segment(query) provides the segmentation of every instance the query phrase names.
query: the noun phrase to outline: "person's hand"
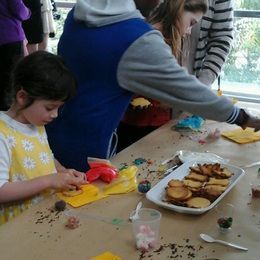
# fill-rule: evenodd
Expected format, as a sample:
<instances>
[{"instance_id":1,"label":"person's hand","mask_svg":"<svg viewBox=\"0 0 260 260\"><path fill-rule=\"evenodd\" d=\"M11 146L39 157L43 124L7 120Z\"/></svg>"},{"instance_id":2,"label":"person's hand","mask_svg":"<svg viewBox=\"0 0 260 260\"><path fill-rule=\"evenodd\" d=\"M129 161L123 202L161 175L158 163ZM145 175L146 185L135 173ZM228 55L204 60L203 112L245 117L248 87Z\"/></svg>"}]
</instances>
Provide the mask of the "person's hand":
<instances>
[{"instance_id":1,"label":"person's hand","mask_svg":"<svg viewBox=\"0 0 260 260\"><path fill-rule=\"evenodd\" d=\"M80 188L80 186L86 183L85 179L81 174L81 177L77 177L78 173L75 174L74 172L67 171L65 172L57 172L59 173L49 175L50 187L54 189L61 190L78 189Z\"/></svg>"},{"instance_id":2,"label":"person's hand","mask_svg":"<svg viewBox=\"0 0 260 260\"><path fill-rule=\"evenodd\" d=\"M254 130L255 132L260 130L260 119L256 117L249 115L249 118L247 120L246 124L245 124L242 126L241 126L244 130L247 127L254 128Z\"/></svg>"},{"instance_id":3,"label":"person's hand","mask_svg":"<svg viewBox=\"0 0 260 260\"><path fill-rule=\"evenodd\" d=\"M66 169L65 173L66 172L72 173L75 177L79 178L86 183L87 183L86 176L87 175L83 172L78 171L74 169Z\"/></svg>"}]
</instances>

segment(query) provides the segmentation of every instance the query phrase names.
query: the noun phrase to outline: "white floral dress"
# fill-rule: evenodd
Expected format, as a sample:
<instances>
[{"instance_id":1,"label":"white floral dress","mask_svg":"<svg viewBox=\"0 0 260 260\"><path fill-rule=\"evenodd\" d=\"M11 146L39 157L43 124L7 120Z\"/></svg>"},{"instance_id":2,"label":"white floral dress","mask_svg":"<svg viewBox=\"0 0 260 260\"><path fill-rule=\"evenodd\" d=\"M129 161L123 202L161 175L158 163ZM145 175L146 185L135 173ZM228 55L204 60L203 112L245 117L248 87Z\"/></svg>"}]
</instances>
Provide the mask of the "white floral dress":
<instances>
[{"instance_id":1,"label":"white floral dress","mask_svg":"<svg viewBox=\"0 0 260 260\"><path fill-rule=\"evenodd\" d=\"M0 119L0 130L2 137L6 139L8 148L10 153L10 157L9 182L14 182L28 180L41 176L57 172L56 171L53 156L48 143L46 133L44 127L38 127L35 135L28 135L21 132L7 124L5 121ZM46 196L50 194L50 191L46 191L31 198L26 200L13 203L4 203L0 204L0 224L4 223L10 219L18 215L33 204L39 202Z\"/></svg>"}]
</instances>

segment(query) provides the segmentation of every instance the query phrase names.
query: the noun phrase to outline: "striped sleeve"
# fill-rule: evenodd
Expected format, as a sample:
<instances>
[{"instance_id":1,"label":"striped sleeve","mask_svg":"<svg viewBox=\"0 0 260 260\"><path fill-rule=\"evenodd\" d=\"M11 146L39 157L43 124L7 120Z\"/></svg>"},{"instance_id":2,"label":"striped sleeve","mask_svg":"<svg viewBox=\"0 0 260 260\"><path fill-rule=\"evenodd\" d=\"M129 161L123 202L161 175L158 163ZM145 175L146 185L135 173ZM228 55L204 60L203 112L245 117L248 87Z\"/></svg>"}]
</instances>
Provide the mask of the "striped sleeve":
<instances>
[{"instance_id":1,"label":"striped sleeve","mask_svg":"<svg viewBox=\"0 0 260 260\"><path fill-rule=\"evenodd\" d=\"M235 106L234 105L234 109L233 112L230 116L226 121L228 123L232 124L237 123L238 118L240 114L240 108L239 108Z\"/></svg>"},{"instance_id":2,"label":"striped sleeve","mask_svg":"<svg viewBox=\"0 0 260 260\"><path fill-rule=\"evenodd\" d=\"M200 31L200 38L199 38L195 56L194 69L196 75L204 84L211 85L219 74L224 63L230 51L233 38L233 15L232 0L209 0L209 7L207 12L203 18L202 18Z\"/></svg>"}]
</instances>

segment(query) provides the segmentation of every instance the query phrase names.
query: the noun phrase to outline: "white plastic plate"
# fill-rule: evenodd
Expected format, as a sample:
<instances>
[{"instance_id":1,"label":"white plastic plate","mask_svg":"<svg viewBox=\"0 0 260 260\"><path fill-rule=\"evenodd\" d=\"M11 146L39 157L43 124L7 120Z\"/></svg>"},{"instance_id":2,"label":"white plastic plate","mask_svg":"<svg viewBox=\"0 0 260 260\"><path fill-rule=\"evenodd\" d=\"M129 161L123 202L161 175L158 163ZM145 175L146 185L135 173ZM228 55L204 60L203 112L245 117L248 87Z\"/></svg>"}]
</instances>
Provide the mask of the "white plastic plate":
<instances>
[{"instance_id":1,"label":"white plastic plate","mask_svg":"<svg viewBox=\"0 0 260 260\"><path fill-rule=\"evenodd\" d=\"M195 166L199 163L202 164L206 163L208 164L213 162L211 161L201 160L199 161L193 161L187 162L180 166L180 167L173 171L159 182L146 194L146 198L156 204L160 206L180 213L193 214L197 215L202 214L208 211L216 206L220 202L223 197L227 195L227 194L245 174L244 170L240 168L233 165L221 163L221 167L225 167L234 174L230 179L230 183L226 190L212 203L208 207L204 208L200 208L198 209L179 206L174 205L163 201L165 198L165 189L169 181L173 179L177 179L182 180L190 171L189 167Z\"/></svg>"}]
</instances>

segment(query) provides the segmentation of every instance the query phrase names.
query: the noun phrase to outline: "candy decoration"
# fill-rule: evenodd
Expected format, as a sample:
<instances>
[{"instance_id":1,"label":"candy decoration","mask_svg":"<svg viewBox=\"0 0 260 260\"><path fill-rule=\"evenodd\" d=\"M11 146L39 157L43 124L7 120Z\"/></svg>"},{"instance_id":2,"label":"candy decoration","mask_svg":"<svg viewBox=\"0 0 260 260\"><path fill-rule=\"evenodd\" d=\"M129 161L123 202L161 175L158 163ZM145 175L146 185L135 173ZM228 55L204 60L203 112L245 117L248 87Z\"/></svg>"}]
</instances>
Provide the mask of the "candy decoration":
<instances>
[{"instance_id":1,"label":"candy decoration","mask_svg":"<svg viewBox=\"0 0 260 260\"><path fill-rule=\"evenodd\" d=\"M140 165L144 163L145 161L146 163L146 159L142 158L138 158L136 159L132 162L136 165Z\"/></svg>"},{"instance_id":2,"label":"candy decoration","mask_svg":"<svg viewBox=\"0 0 260 260\"><path fill-rule=\"evenodd\" d=\"M60 211L64 211L66 207L66 202L63 200L62 200L55 202L55 205L54 206L55 210Z\"/></svg>"},{"instance_id":3,"label":"candy decoration","mask_svg":"<svg viewBox=\"0 0 260 260\"><path fill-rule=\"evenodd\" d=\"M66 227L70 229L73 229L78 228L79 224L79 219L75 216L70 216L68 219L67 224L66 222Z\"/></svg>"},{"instance_id":4,"label":"candy decoration","mask_svg":"<svg viewBox=\"0 0 260 260\"><path fill-rule=\"evenodd\" d=\"M218 221L219 227L227 229L231 227L232 225L233 219L230 217L222 217L218 219Z\"/></svg>"},{"instance_id":5,"label":"candy decoration","mask_svg":"<svg viewBox=\"0 0 260 260\"><path fill-rule=\"evenodd\" d=\"M141 225L139 228L139 233L137 233L136 238L136 245L137 249L139 249L144 252L149 251L149 249L153 249L154 248L156 243L155 232L147 225Z\"/></svg>"},{"instance_id":6,"label":"candy decoration","mask_svg":"<svg viewBox=\"0 0 260 260\"><path fill-rule=\"evenodd\" d=\"M151 188L151 184L148 180L145 180L141 181L138 185L138 191L141 193L147 193Z\"/></svg>"}]
</instances>

